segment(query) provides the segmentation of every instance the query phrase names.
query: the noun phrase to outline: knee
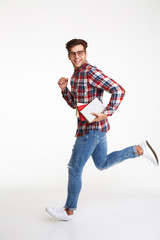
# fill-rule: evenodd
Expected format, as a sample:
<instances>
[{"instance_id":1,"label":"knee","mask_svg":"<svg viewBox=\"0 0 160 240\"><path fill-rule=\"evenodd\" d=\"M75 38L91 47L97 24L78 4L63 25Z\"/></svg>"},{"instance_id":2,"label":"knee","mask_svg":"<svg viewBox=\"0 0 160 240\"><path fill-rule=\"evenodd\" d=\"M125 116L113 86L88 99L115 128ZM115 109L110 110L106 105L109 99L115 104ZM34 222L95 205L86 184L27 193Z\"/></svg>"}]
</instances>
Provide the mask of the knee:
<instances>
[{"instance_id":1,"label":"knee","mask_svg":"<svg viewBox=\"0 0 160 240\"><path fill-rule=\"evenodd\" d=\"M81 177L81 171L78 169L73 168L75 167L69 166L68 167L68 171L69 175L73 176L73 177L77 178Z\"/></svg>"},{"instance_id":2,"label":"knee","mask_svg":"<svg viewBox=\"0 0 160 240\"><path fill-rule=\"evenodd\" d=\"M95 165L97 169L101 171L105 169L104 168L102 165Z\"/></svg>"}]
</instances>

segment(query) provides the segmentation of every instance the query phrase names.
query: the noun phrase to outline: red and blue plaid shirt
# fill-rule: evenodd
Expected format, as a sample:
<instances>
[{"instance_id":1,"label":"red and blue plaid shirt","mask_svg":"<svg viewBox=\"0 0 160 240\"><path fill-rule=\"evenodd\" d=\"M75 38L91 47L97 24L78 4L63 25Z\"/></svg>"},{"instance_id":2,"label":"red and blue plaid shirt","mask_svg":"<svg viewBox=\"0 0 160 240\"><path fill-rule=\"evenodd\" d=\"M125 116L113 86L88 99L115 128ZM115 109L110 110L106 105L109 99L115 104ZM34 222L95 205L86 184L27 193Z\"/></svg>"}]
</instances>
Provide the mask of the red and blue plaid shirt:
<instances>
[{"instance_id":1,"label":"red and blue plaid shirt","mask_svg":"<svg viewBox=\"0 0 160 240\"><path fill-rule=\"evenodd\" d=\"M74 72L71 78L71 92L67 87L62 93L63 97L69 105L71 107L75 109L77 107L77 103L90 103L93 99L97 97L102 103L104 90L112 94L109 102L104 112L107 116L111 116L116 110L124 97L125 91L119 84L112 79L105 75L102 71L91 65L86 61L78 70ZM96 130L106 132L110 129L110 124L109 126L108 118L99 122L88 123L87 121L81 121L78 117L78 125L76 135L77 137L81 136L85 134L90 130Z\"/></svg>"}]
</instances>

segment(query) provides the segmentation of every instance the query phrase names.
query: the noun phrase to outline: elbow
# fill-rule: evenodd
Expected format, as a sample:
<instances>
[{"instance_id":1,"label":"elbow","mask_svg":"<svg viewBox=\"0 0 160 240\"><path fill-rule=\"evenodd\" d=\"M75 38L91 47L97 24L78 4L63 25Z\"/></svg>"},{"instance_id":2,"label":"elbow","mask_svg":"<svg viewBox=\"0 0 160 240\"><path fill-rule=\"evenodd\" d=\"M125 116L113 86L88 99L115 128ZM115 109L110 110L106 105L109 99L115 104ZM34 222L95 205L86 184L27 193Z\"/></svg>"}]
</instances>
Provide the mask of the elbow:
<instances>
[{"instance_id":1,"label":"elbow","mask_svg":"<svg viewBox=\"0 0 160 240\"><path fill-rule=\"evenodd\" d=\"M125 89L122 88L122 94L124 97L126 92Z\"/></svg>"}]
</instances>

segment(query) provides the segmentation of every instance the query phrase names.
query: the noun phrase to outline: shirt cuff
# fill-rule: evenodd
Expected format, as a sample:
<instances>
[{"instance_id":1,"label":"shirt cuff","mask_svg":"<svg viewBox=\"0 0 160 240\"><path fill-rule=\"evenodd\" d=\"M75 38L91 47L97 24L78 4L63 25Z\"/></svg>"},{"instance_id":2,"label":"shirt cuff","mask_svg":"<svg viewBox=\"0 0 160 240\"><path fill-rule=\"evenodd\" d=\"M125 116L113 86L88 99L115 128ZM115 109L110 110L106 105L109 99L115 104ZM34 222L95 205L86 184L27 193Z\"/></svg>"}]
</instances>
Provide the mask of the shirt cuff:
<instances>
[{"instance_id":1,"label":"shirt cuff","mask_svg":"<svg viewBox=\"0 0 160 240\"><path fill-rule=\"evenodd\" d=\"M113 112L109 110L104 110L104 112L102 112L108 116L112 116Z\"/></svg>"}]
</instances>

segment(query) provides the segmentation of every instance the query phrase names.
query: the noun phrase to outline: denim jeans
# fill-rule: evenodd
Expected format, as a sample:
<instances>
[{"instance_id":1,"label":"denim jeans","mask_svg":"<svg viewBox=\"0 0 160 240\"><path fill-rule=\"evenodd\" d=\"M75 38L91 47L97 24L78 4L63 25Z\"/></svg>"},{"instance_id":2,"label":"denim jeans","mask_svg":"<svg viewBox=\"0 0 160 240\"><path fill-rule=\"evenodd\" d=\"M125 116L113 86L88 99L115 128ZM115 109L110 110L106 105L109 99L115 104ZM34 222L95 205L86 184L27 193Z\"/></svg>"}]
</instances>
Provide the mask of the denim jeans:
<instances>
[{"instance_id":1,"label":"denim jeans","mask_svg":"<svg viewBox=\"0 0 160 240\"><path fill-rule=\"evenodd\" d=\"M92 156L95 165L99 170L103 170L108 168L127 159L137 157L138 155L136 151L136 146L132 146L124 149L125 150L117 151L113 152L107 155L107 147L106 132L103 132L91 130L86 134L82 136L77 138L75 144L73 148L72 155L68 165L68 194L65 206L63 206L67 209L71 210L75 210L77 207L77 205L79 194L81 190L82 184L82 180L81 180L83 168L85 165L90 156Z\"/></svg>"}]
</instances>

